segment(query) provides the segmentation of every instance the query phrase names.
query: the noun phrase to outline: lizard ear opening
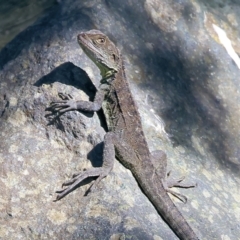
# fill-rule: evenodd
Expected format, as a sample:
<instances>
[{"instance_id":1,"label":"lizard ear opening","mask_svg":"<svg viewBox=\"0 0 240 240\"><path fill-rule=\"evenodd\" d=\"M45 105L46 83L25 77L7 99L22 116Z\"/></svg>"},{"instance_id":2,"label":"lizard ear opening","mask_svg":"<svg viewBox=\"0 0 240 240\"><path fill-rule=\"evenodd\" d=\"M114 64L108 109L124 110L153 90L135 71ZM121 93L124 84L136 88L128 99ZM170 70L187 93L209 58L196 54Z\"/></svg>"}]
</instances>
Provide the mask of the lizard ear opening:
<instances>
[{"instance_id":1,"label":"lizard ear opening","mask_svg":"<svg viewBox=\"0 0 240 240\"><path fill-rule=\"evenodd\" d=\"M116 54L112 54L111 58L115 61L118 61L119 59L118 55L117 57Z\"/></svg>"}]
</instances>

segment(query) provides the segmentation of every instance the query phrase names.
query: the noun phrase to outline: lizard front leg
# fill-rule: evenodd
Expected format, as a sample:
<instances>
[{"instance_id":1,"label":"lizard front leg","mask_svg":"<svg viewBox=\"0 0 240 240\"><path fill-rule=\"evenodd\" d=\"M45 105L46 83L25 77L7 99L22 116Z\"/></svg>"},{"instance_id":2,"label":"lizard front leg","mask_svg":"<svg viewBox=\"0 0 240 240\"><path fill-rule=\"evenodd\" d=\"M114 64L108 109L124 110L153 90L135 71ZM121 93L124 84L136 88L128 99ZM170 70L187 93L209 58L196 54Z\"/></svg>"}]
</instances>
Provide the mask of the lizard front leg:
<instances>
[{"instance_id":1,"label":"lizard front leg","mask_svg":"<svg viewBox=\"0 0 240 240\"><path fill-rule=\"evenodd\" d=\"M180 200L185 203L187 202L187 197L170 189L171 188L176 187L185 188L189 188L196 187L196 184L190 184L182 183L185 177L182 177L178 179L169 179L170 173L169 171L167 174L167 158L166 153L160 150L156 150L151 153L151 160L156 168L156 172L159 177L162 178L162 182L164 187L166 191L176 197Z\"/></svg>"},{"instance_id":2,"label":"lizard front leg","mask_svg":"<svg viewBox=\"0 0 240 240\"><path fill-rule=\"evenodd\" d=\"M68 111L78 110L87 111L91 111L95 112L99 110L102 106L102 101L103 103L105 93L104 90L100 89L96 92L96 94L93 102L87 101L78 100L78 101L72 99L70 95L66 96L60 92L59 95L62 98L66 98L63 100L57 101L53 101L48 109L54 112L64 113Z\"/></svg>"},{"instance_id":3,"label":"lizard front leg","mask_svg":"<svg viewBox=\"0 0 240 240\"><path fill-rule=\"evenodd\" d=\"M98 177L96 181L92 184L91 189L92 189L105 177L106 177L111 170L113 166L114 158L114 148L109 139L109 135L108 132L105 136L104 143L103 166L99 168L91 168L80 174L75 174L72 179L62 184L62 186L69 186L63 190L57 191L58 195L55 201L58 201L69 193L75 189L80 182L89 177ZM87 111L94 111L92 112L98 111L101 107L104 99L105 93L104 89L100 87L96 94L93 102L88 101L84 101L78 100L80 101L73 100L70 95L66 95L59 93L59 96L64 100L52 102L48 109L54 112L60 113L62 114L68 111L78 110Z\"/></svg>"}]
</instances>

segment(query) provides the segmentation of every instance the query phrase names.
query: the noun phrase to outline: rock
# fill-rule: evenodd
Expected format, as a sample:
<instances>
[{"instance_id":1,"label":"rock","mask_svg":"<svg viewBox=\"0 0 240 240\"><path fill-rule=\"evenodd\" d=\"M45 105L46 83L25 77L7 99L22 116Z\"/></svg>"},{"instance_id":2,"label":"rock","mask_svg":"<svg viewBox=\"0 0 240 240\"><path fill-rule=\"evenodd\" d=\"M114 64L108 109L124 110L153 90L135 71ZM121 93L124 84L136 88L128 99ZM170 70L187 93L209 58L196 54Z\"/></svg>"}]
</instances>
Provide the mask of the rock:
<instances>
[{"instance_id":1,"label":"rock","mask_svg":"<svg viewBox=\"0 0 240 240\"><path fill-rule=\"evenodd\" d=\"M47 108L51 101L59 99L58 92L69 94L77 99L88 100L93 98L100 79L99 71L78 46L76 37L79 32L96 28L108 35L121 49L125 61L127 75L143 121L144 128L150 149L163 149L167 153L169 166L174 177L185 175L187 182L197 182L198 188L180 191L188 197L188 203L184 204L173 199L200 239L236 239L240 232L239 219L240 214L239 175L240 154L239 149L240 138L239 75L238 61L239 45L238 41L239 7L234 1L223 2L217 1L209 3L186 0L177 1L155 0L108 1L92 0L66 0L55 6L32 26L21 33L0 52L0 134L1 138L0 149L0 189L1 193L0 202L0 238L7 239L178 239L162 219L140 189L131 173L116 160L113 171L101 183L95 192L85 195L93 179L83 182L80 187L58 202L53 202L56 196L55 191L75 173L93 166L102 166L102 142L106 128L102 112L92 113L69 112L60 116L51 116Z\"/></svg>"}]
</instances>

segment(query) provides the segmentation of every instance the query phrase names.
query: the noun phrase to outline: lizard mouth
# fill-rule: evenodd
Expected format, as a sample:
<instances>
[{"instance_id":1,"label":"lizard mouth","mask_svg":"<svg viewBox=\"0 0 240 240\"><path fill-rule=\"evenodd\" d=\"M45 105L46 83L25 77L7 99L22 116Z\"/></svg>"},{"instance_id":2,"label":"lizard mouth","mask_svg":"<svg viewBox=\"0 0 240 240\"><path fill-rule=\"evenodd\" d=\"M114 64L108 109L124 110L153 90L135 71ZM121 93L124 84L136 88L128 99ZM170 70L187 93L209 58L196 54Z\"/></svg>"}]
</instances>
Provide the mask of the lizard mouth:
<instances>
[{"instance_id":1,"label":"lizard mouth","mask_svg":"<svg viewBox=\"0 0 240 240\"><path fill-rule=\"evenodd\" d=\"M89 47L91 46L88 46L92 44L91 43L90 39L88 39L87 35L84 33L80 33L79 35L78 33L77 39L80 46L84 48Z\"/></svg>"},{"instance_id":2,"label":"lizard mouth","mask_svg":"<svg viewBox=\"0 0 240 240\"><path fill-rule=\"evenodd\" d=\"M87 38L86 34L82 32L83 33L78 34L77 39L79 43L83 43L81 42L86 41L85 38Z\"/></svg>"}]
</instances>

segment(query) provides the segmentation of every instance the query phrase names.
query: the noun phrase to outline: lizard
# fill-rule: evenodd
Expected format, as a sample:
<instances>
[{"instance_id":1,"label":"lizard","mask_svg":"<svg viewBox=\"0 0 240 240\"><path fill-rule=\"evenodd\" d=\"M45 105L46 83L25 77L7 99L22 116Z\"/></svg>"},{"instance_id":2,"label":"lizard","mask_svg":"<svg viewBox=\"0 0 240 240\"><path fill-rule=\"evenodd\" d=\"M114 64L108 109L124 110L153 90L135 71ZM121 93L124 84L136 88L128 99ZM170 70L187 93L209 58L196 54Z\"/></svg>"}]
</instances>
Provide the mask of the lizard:
<instances>
[{"instance_id":1,"label":"lizard","mask_svg":"<svg viewBox=\"0 0 240 240\"><path fill-rule=\"evenodd\" d=\"M194 187L181 184L182 179L171 183L165 180L166 176L167 159L164 151L158 150L150 152L143 131L140 115L130 90L129 84L125 74L123 59L120 52L113 42L104 34L98 30L91 30L86 32L81 32L77 37L78 43L88 57L96 64L100 71L102 77L94 99L93 101L87 101L75 100L70 97L62 98L64 100L53 101L50 106L51 110L61 114L72 110L91 111L96 112L102 108L106 119L108 130L104 137L103 162L102 167L93 167L81 173L73 175L72 179L62 184L67 188L55 192L58 193L55 201L60 200L76 188L80 182L89 177L97 177L89 188L92 192L99 182L111 172L114 163L115 157L127 168L131 171L143 192L152 203L158 212L180 240L195 240L199 239L196 234L168 195L168 191L181 199L181 195L169 189L172 187Z\"/></svg>"}]
</instances>

